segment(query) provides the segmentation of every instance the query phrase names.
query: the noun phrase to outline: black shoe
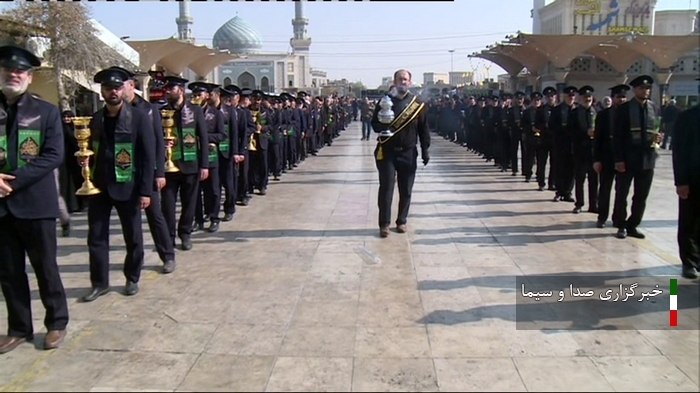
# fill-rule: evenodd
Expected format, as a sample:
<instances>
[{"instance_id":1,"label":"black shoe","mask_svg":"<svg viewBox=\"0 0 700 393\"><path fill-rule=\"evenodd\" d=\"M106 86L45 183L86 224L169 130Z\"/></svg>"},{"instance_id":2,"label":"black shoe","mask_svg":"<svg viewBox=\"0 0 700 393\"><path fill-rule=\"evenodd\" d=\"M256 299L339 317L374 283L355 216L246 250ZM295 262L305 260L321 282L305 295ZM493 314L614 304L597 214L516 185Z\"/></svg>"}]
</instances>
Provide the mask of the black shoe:
<instances>
[{"instance_id":1,"label":"black shoe","mask_svg":"<svg viewBox=\"0 0 700 393\"><path fill-rule=\"evenodd\" d=\"M191 240L188 235L188 237L182 237L181 240L181 249L184 251L188 251L192 249L193 247L192 241Z\"/></svg>"},{"instance_id":2,"label":"black shoe","mask_svg":"<svg viewBox=\"0 0 700 393\"><path fill-rule=\"evenodd\" d=\"M525 180L526 183L528 183L532 180L531 179L530 177L526 177Z\"/></svg>"},{"instance_id":3,"label":"black shoe","mask_svg":"<svg viewBox=\"0 0 700 393\"><path fill-rule=\"evenodd\" d=\"M630 238L631 237L639 239L644 239L645 237L645 235L637 230L636 228L628 228L627 230L627 234Z\"/></svg>"},{"instance_id":4,"label":"black shoe","mask_svg":"<svg viewBox=\"0 0 700 393\"><path fill-rule=\"evenodd\" d=\"M566 202L570 202L572 203L576 201L572 198L573 197L567 196L565 198L564 196L561 200Z\"/></svg>"},{"instance_id":5,"label":"black shoe","mask_svg":"<svg viewBox=\"0 0 700 393\"><path fill-rule=\"evenodd\" d=\"M692 267L688 266L683 266L682 269L682 277L689 279L696 279L698 278L698 274L696 269Z\"/></svg>"},{"instance_id":6,"label":"black shoe","mask_svg":"<svg viewBox=\"0 0 700 393\"><path fill-rule=\"evenodd\" d=\"M542 186L538 186L537 192L538 191L544 191L544 188Z\"/></svg>"},{"instance_id":7,"label":"black shoe","mask_svg":"<svg viewBox=\"0 0 700 393\"><path fill-rule=\"evenodd\" d=\"M206 231L210 233L214 233L218 231L219 229L219 225L220 225L218 221L212 221Z\"/></svg>"},{"instance_id":8,"label":"black shoe","mask_svg":"<svg viewBox=\"0 0 700 393\"><path fill-rule=\"evenodd\" d=\"M262 196L265 196L266 194L266 189L262 189L260 190L259 190L258 194Z\"/></svg>"},{"instance_id":9,"label":"black shoe","mask_svg":"<svg viewBox=\"0 0 700 393\"><path fill-rule=\"evenodd\" d=\"M127 281L125 287L124 294L127 296L132 296L136 295L139 291L138 283Z\"/></svg>"},{"instance_id":10,"label":"black shoe","mask_svg":"<svg viewBox=\"0 0 700 393\"><path fill-rule=\"evenodd\" d=\"M104 295L105 295L110 292L110 288L109 287L103 288L99 288L93 287L89 293L81 298L80 301L86 303L91 302Z\"/></svg>"},{"instance_id":11,"label":"black shoe","mask_svg":"<svg viewBox=\"0 0 700 393\"><path fill-rule=\"evenodd\" d=\"M169 274L175 271L176 264L174 260L169 260L165 262L162 268L162 274Z\"/></svg>"},{"instance_id":12,"label":"black shoe","mask_svg":"<svg viewBox=\"0 0 700 393\"><path fill-rule=\"evenodd\" d=\"M547 190L552 191L556 191L556 188L552 186L549 186L547 189Z\"/></svg>"},{"instance_id":13,"label":"black shoe","mask_svg":"<svg viewBox=\"0 0 700 393\"><path fill-rule=\"evenodd\" d=\"M234 216L232 213L226 213L222 219L222 221L227 222L232 221Z\"/></svg>"},{"instance_id":14,"label":"black shoe","mask_svg":"<svg viewBox=\"0 0 700 393\"><path fill-rule=\"evenodd\" d=\"M597 228L604 228L605 226L605 221L601 220L597 220L596 225Z\"/></svg>"},{"instance_id":15,"label":"black shoe","mask_svg":"<svg viewBox=\"0 0 700 393\"><path fill-rule=\"evenodd\" d=\"M516 172L512 172L512 175L510 175L514 177L517 176L518 173Z\"/></svg>"},{"instance_id":16,"label":"black shoe","mask_svg":"<svg viewBox=\"0 0 700 393\"><path fill-rule=\"evenodd\" d=\"M621 239L625 239L627 236L626 230L623 228L618 228L617 232L615 236L616 238Z\"/></svg>"},{"instance_id":17,"label":"black shoe","mask_svg":"<svg viewBox=\"0 0 700 393\"><path fill-rule=\"evenodd\" d=\"M205 222L210 221L210 216L209 214L205 214L204 216L203 214L203 221Z\"/></svg>"},{"instance_id":18,"label":"black shoe","mask_svg":"<svg viewBox=\"0 0 700 393\"><path fill-rule=\"evenodd\" d=\"M576 206L573 210L572 213L577 214L579 214L581 211L582 210L581 207Z\"/></svg>"},{"instance_id":19,"label":"black shoe","mask_svg":"<svg viewBox=\"0 0 700 393\"><path fill-rule=\"evenodd\" d=\"M194 223L192 229L192 233L195 233L199 231L203 231L204 229L204 224L202 223Z\"/></svg>"},{"instance_id":20,"label":"black shoe","mask_svg":"<svg viewBox=\"0 0 700 393\"><path fill-rule=\"evenodd\" d=\"M552 199L552 202L559 202L561 199L561 197L557 195Z\"/></svg>"},{"instance_id":21,"label":"black shoe","mask_svg":"<svg viewBox=\"0 0 700 393\"><path fill-rule=\"evenodd\" d=\"M242 200L241 203L244 206L248 206L249 202L249 200L250 199L246 198Z\"/></svg>"},{"instance_id":22,"label":"black shoe","mask_svg":"<svg viewBox=\"0 0 700 393\"><path fill-rule=\"evenodd\" d=\"M598 214L598 209L594 208L590 208L586 211L589 213Z\"/></svg>"},{"instance_id":23,"label":"black shoe","mask_svg":"<svg viewBox=\"0 0 700 393\"><path fill-rule=\"evenodd\" d=\"M69 222L68 224L64 224L61 226L62 230L62 237L64 237L65 238L70 236L70 231L71 227Z\"/></svg>"},{"instance_id":24,"label":"black shoe","mask_svg":"<svg viewBox=\"0 0 700 393\"><path fill-rule=\"evenodd\" d=\"M274 176L273 179L273 181L280 181L280 180L279 176Z\"/></svg>"}]
</instances>

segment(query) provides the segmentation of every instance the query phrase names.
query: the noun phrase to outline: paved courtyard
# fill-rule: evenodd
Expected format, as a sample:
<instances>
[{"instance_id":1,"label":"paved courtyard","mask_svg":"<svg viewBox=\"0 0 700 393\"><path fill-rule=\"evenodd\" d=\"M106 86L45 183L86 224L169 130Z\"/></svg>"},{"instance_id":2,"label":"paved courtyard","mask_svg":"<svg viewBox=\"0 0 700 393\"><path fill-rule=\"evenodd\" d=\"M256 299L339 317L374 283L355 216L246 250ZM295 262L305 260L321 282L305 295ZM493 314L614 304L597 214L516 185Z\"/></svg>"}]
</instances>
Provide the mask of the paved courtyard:
<instances>
[{"instance_id":1,"label":"paved courtyard","mask_svg":"<svg viewBox=\"0 0 700 393\"><path fill-rule=\"evenodd\" d=\"M359 123L354 123L335 144L271 185L267 197L255 196L248 207L239 209L233 222L223 223L219 234L196 234L192 252L178 252L177 272L166 277L158 273L160 264L146 230L147 258L139 295L129 299L120 294L124 281L121 271L124 249L115 213L112 230L112 283L116 291L89 304L76 303L89 287L85 216L76 216L73 238L59 240L59 259L72 317L68 336L62 348L49 353L27 344L0 358L0 391L558 391L699 391L699 331L596 330L592 331L515 330L516 275L610 272L637 275L679 275L676 240L677 207L668 152L661 158L643 227L647 240L616 240L611 229L596 229L592 214L571 215L571 204L551 203L552 192L536 192L536 185L502 174L464 149L434 137L431 164L418 170L407 234L392 233L387 239L378 238L376 197L378 185L372 154L374 142L360 141ZM43 310L33 281L35 327L42 329ZM0 329L6 329L4 306L0 312Z\"/></svg>"}]
</instances>

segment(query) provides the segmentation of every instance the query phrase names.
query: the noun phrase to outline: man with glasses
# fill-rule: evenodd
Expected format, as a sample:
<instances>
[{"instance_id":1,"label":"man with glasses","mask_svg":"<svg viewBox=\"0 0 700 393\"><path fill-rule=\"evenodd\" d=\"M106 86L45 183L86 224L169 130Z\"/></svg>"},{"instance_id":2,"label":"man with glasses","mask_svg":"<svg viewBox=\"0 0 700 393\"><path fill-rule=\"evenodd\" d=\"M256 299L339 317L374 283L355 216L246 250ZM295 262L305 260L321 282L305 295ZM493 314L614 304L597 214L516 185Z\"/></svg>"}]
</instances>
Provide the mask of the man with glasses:
<instances>
[{"instance_id":1,"label":"man with glasses","mask_svg":"<svg viewBox=\"0 0 700 393\"><path fill-rule=\"evenodd\" d=\"M593 149L593 168L599 177L598 206L598 214L596 226L599 228L604 228L609 215L611 193L615 176L615 167L613 149L613 132L615 121L616 109L627 100L626 94L630 89L628 85L621 84L611 88L612 106L606 108L597 114L595 125L595 133Z\"/></svg>"},{"instance_id":2,"label":"man with glasses","mask_svg":"<svg viewBox=\"0 0 700 393\"><path fill-rule=\"evenodd\" d=\"M46 309L44 324L47 330L44 342L44 349L57 348L64 339L69 317L66 296L57 265L56 219L58 215L58 195L53 171L62 164L64 156L64 137L58 108L26 92L33 79L32 69L41 65L40 60L27 50L12 46L2 46L0 52L0 282L7 309L7 335L0 336L0 354L10 352L23 343L32 340L34 331L31 310L31 298L25 258L28 257L36 276L42 303Z\"/></svg>"}]
</instances>

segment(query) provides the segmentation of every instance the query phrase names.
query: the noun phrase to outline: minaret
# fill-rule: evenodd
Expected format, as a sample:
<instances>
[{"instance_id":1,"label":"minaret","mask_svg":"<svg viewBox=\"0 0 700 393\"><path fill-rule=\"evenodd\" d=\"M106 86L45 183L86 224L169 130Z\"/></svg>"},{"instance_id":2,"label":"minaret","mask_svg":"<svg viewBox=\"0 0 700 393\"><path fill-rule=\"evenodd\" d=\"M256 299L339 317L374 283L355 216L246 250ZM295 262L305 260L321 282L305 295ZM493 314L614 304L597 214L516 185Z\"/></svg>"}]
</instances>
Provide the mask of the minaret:
<instances>
[{"instance_id":1,"label":"minaret","mask_svg":"<svg viewBox=\"0 0 700 393\"><path fill-rule=\"evenodd\" d=\"M295 17L292 21L293 29L293 38L289 41L294 53L308 53L311 43L311 39L307 34L307 28L309 21L308 19L304 17L303 8L303 1L295 1Z\"/></svg>"},{"instance_id":2,"label":"minaret","mask_svg":"<svg viewBox=\"0 0 700 393\"><path fill-rule=\"evenodd\" d=\"M189 1L179 1L179 17L175 19L178 29L178 39L184 41L194 42L192 35L191 25L193 24L193 19L190 15Z\"/></svg>"}]
</instances>

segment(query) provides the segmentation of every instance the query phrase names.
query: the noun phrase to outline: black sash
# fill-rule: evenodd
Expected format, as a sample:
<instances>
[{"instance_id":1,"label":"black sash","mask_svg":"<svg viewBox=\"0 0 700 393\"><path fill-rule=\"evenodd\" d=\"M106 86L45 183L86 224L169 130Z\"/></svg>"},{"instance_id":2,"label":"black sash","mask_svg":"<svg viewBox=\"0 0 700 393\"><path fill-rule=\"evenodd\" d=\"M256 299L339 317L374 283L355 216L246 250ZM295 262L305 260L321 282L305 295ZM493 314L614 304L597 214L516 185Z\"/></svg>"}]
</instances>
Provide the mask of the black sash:
<instances>
[{"instance_id":1,"label":"black sash","mask_svg":"<svg viewBox=\"0 0 700 393\"><path fill-rule=\"evenodd\" d=\"M132 133L132 108L128 105L123 105L118 115L115 128L114 141L114 166L115 176L117 183L124 183L131 182L133 178L134 144L134 139ZM108 141L104 132L104 117L108 115L106 106L94 116L91 123L91 144L94 154L95 164L97 161L97 157L100 151L100 145Z\"/></svg>"},{"instance_id":2,"label":"black sash","mask_svg":"<svg viewBox=\"0 0 700 393\"><path fill-rule=\"evenodd\" d=\"M393 130L393 135L386 137L378 137L378 144L376 158L379 161L384 158L382 146L403 130L417 117L425 106L425 104L418 101L416 96L413 96L409 103L399 115L395 117L391 124L389 124L389 129Z\"/></svg>"},{"instance_id":3,"label":"black sash","mask_svg":"<svg viewBox=\"0 0 700 393\"><path fill-rule=\"evenodd\" d=\"M647 102L645 107L636 100L632 100L629 104L631 142L638 146L644 144L651 148L655 147L655 135L659 132L655 127L654 111L651 103Z\"/></svg>"}]
</instances>

